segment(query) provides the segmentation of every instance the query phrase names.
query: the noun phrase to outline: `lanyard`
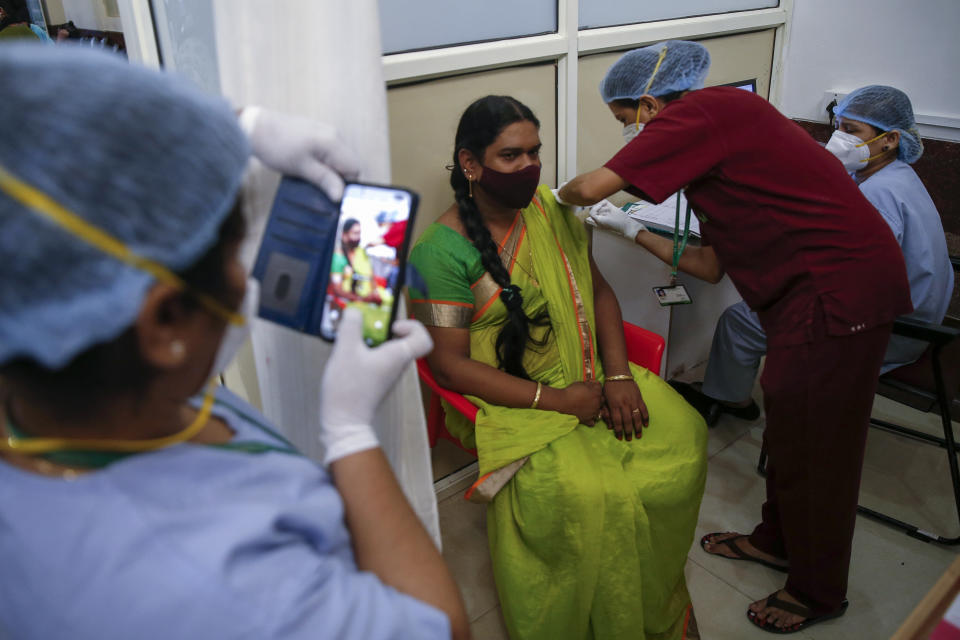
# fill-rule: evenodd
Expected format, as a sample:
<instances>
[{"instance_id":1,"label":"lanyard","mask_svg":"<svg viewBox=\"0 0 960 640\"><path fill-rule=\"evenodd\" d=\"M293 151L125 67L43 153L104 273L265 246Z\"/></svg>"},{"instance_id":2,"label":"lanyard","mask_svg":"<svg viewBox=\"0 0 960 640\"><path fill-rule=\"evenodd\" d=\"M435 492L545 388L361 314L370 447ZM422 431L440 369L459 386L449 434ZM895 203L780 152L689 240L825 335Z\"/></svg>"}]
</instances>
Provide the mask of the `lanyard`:
<instances>
[{"instance_id":1,"label":"lanyard","mask_svg":"<svg viewBox=\"0 0 960 640\"><path fill-rule=\"evenodd\" d=\"M115 462L142 452L131 450L127 451L107 450L92 448L66 448L49 450L42 452L38 451L34 455L56 464L97 469L103 468ZM265 434L281 443L277 445L253 441L233 441L224 443L203 445L224 450L231 450L251 454L259 454L271 452L302 456L295 446L281 435L252 416L229 405L225 405L234 413ZM6 428L13 440L20 443L20 447L15 448L29 449L31 441L46 440L26 438L7 415ZM214 400L212 391L207 394L201 413L210 414L210 405L224 405L221 400ZM102 441L80 441L80 445L93 443L102 445ZM126 441L115 441L121 445ZM206 416L201 424L206 424Z\"/></svg>"},{"instance_id":2,"label":"lanyard","mask_svg":"<svg viewBox=\"0 0 960 640\"><path fill-rule=\"evenodd\" d=\"M189 426L177 433L164 437L140 440L96 439L34 438L21 439L14 435L16 428L7 414L7 430L10 431L5 441L0 441L0 449L29 455L44 454L62 451L87 451L110 452L125 454L142 452L159 449L190 440L204 428L210 415L214 401L214 379L212 379L206 391L202 405L196 417Z\"/></svg>"},{"instance_id":3,"label":"lanyard","mask_svg":"<svg viewBox=\"0 0 960 640\"><path fill-rule=\"evenodd\" d=\"M679 260L687 245L689 234L692 208L688 200L687 202L683 234L681 243L679 228L680 222L680 202L682 191L677 194L675 223L673 235L673 255L671 275L671 286L676 284L678 270Z\"/></svg>"}]
</instances>

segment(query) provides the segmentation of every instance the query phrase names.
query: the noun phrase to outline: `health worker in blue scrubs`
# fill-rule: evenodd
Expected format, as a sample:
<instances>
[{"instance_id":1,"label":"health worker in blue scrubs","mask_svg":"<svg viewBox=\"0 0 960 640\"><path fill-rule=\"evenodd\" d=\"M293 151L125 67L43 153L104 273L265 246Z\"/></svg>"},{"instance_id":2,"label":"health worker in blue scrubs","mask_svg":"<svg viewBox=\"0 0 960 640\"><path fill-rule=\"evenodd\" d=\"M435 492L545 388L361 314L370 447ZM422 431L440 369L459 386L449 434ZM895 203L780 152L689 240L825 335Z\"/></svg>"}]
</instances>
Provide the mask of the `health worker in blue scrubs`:
<instances>
[{"instance_id":1,"label":"health worker in blue scrubs","mask_svg":"<svg viewBox=\"0 0 960 640\"><path fill-rule=\"evenodd\" d=\"M320 438L326 452L322 466L299 454L260 413L230 392L208 385L242 343L258 293L237 255L245 230L237 196L251 150L269 165L297 169L328 159L324 180L358 166L334 140L310 136L301 119L285 119L272 112L248 113L249 137L225 100L203 94L170 75L150 71L112 55L85 49L16 44L0 47L0 253L0 566L0 636L24 639L281 638L445 639L470 637L462 600L442 558L400 490L370 424L378 405L404 368L432 347L428 332L414 320L395 323L395 339L371 351L361 340L361 315L346 314L322 383L321 393ZM63 86L83 87L64 100Z\"/></svg>"}]
</instances>

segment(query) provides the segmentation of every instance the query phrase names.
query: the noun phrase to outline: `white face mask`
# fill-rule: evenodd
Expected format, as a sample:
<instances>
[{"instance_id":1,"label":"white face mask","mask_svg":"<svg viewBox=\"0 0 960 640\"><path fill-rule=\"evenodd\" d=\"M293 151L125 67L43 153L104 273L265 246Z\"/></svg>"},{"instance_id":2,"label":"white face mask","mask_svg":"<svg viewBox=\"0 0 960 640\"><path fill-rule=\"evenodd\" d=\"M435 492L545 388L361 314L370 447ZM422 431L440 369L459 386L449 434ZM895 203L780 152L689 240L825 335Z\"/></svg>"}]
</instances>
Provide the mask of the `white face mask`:
<instances>
[{"instance_id":1,"label":"white face mask","mask_svg":"<svg viewBox=\"0 0 960 640\"><path fill-rule=\"evenodd\" d=\"M632 141L643 129L645 123L641 123L637 122L623 127L622 136L623 136L625 145Z\"/></svg>"},{"instance_id":2,"label":"white face mask","mask_svg":"<svg viewBox=\"0 0 960 640\"><path fill-rule=\"evenodd\" d=\"M847 171L852 172L862 169L867 166L870 155L868 144L855 135L839 130L835 130L825 148L840 160Z\"/></svg>"},{"instance_id":3,"label":"white face mask","mask_svg":"<svg viewBox=\"0 0 960 640\"><path fill-rule=\"evenodd\" d=\"M219 375L232 363L241 347L245 344L250 335L253 319L257 314L259 306L259 281L253 278L248 278L244 297L238 312L244 317L244 322L241 326L229 322L215 356L210 376Z\"/></svg>"}]
</instances>

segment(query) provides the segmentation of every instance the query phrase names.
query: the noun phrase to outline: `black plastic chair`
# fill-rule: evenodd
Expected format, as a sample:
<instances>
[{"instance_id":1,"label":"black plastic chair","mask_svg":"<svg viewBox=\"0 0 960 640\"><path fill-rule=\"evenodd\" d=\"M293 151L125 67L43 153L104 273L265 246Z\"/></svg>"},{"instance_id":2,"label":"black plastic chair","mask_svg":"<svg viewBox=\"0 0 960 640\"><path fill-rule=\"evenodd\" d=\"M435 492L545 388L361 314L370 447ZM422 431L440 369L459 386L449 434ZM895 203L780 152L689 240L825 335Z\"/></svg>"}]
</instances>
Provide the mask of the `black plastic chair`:
<instances>
[{"instance_id":1,"label":"black plastic chair","mask_svg":"<svg viewBox=\"0 0 960 640\"><path fill-rule=\"evenodd\" d=\"M895 321L892 333L928 342L929 347L918 361L895 369L880 377L877 394L920 411L940 414L943 431L943 437L931 435L914 429L871 417L871 425L905 437L935 445L946 450L957 511L958 523L960 523L960 466L957 458L960 448L956 443L950 419L960 421L960 399L957 394L960 389L960 323L948 317L941 325L927 323L904 317ZM910 536L924 541L950 545L960 544L960 536L946 537L923 530L916 526L859 504L857 512L905 531ZM762 447L757 469L761 477L766 475L766 448ZM955 273L960 272L960 256L950 256Z\"/></svg>"}]
</instances>

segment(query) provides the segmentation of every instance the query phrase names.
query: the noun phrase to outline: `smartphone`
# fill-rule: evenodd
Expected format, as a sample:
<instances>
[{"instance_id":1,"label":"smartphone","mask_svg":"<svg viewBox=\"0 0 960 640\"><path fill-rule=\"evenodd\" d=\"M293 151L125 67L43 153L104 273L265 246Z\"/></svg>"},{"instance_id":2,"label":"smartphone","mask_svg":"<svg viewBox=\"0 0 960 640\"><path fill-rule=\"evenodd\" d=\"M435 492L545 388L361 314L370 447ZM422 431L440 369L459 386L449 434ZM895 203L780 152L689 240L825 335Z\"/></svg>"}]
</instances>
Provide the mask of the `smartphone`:
<instances>
[{"instance_id":1,"label":"smartphone","mask_svg":"<svg viewBox=\"0 0 960 640\"><path fill-rule=\"evenodd\" d=\"M324 191L305 181L286 176L281 181L274 199L252 275L260 282L260 298L258 316L306 334L319 335L323 300L333 251L333 241L339 219L339 205L331 200Z\"/></svg>"},{"instance_id":2,"label":"smartphone","mask_svg":"<svg viewBox=\"0 0 960 640\"><path fill-rule=\"evenodd\" d=\"M297 331L334 341L340 317L349 306L359 309L364 317L363 338L371 347L388 339L407 272L406 257L418 202L417 193L398 187L358 183L347 183L341 203L335 203L320 189L310 183L284 176L275 196L253 272L260 283L259 316Z\"/></svg>"},{"instance_id":3,"label":"smartphone","mask_svg":"<svg viewBox=\"0 0 960 640\"><path fill-rule=\"evenodd\" d=\"M260 281L260 317L300 332L332 341L336 338L338 322L348 307L358 308L363 314L363 337L368 345L377 345L390 337L390 327L397 316L397 306L407 273L406 259L419 197L413 191L383 185L347 183L340 204L333 202L321 189L308 182L286 176L280 181L253 270L253 277Z\"/></svg>"},{"instance_id":4,"label":"smartphone","mask_svg":"<svg viewBox=\"0 0 960 640\"><path fill-rule=\"evenodd\" d=\"M340 207L320 325L319 336L328 341L335 340L339 321L346 309L357 308L363 315L363 336L366 343L372 346L389 339L407 272L406 259L419 199L416 193L400 187L360 183L346 183Z\"/></svg>"}]
</instances>

